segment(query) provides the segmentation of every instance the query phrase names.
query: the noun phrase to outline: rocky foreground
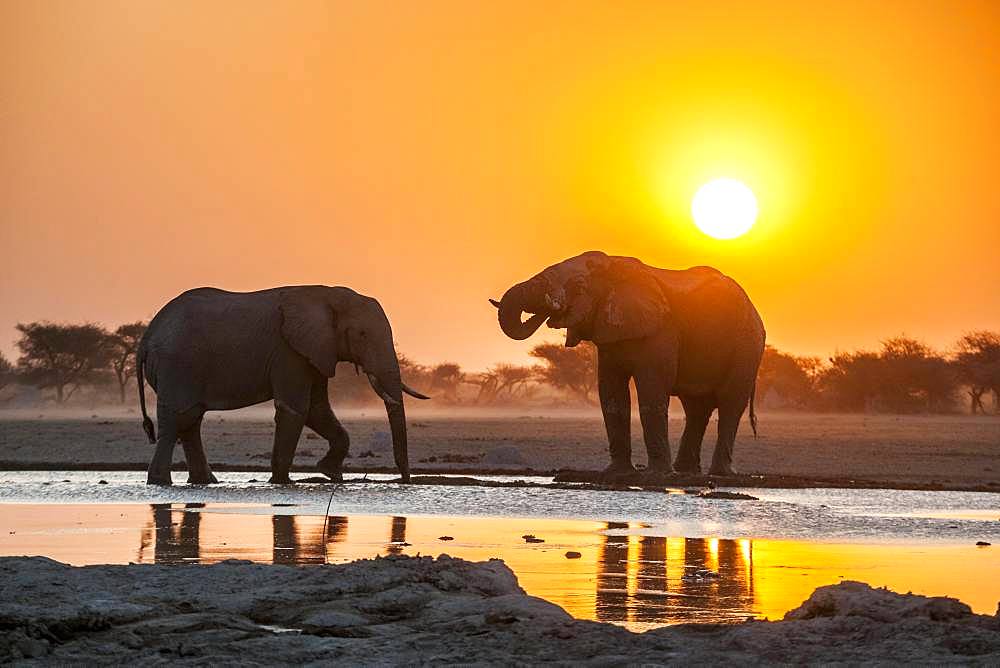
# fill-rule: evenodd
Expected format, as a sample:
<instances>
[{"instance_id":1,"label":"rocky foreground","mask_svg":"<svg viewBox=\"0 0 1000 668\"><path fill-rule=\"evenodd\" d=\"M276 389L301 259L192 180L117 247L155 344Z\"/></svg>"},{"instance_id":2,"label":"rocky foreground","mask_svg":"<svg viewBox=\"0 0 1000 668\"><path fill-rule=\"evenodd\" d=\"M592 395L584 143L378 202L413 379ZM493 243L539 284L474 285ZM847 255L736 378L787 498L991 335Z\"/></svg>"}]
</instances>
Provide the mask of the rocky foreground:
<instances>
[{"instance_id":1,"label":"rocky foreground","mask_svg":"<svg viewBox=\"0 0 1000 668\"><path fill-rule=\"evenodd\" d=\"M143 565L72 567L41 557L0 558L0 662L57 663L185 662L211 664L337 663L360 664L476 663L651 664L778 661L800 663L861 662L1000 663L1000 617L977 615L959 600L898 594L851 581L817 589L805 603L778 622L755 621L736 625L682 625L636 634L614 625L573 619L559 607L524 593L512 572L500 560L478 563L443 557L388 557L333 566L288 567L230 561L215 565Z\"/></svg>"}]
</instances>

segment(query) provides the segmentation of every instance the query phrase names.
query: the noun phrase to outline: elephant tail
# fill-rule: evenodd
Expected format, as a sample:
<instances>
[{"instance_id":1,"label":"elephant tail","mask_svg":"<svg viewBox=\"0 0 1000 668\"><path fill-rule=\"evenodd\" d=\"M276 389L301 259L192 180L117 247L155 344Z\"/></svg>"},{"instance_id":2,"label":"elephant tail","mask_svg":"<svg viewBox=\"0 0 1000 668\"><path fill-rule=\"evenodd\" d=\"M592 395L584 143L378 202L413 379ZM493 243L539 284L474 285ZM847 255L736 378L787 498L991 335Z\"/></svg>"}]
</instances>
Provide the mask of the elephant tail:
<instances>
[{"instance_id":1,"label":"elephant tail","mask_svg":"<svg viewBox=\"0 0 1000 668\"><path fill-rule=\"evenodd\" d=\"M142 425L150 444L156 444L155 428L153 422L149 417L147 413L145 397L144 367L145 357L145 350L141 345L136 354L136 377L137 381L139 402L142 418Z\"/></svg>"},{"instance_id":2,"label":"elephant tail","mask_svg":"<svg viewBox=\"0 0 1000 668\"><path fill-rule=\"evenodd\" d=\"M755 411L756 380L752 388L749 403L749 417L750 423L755 439L757 438L757 416Z\"/></svg>"}]
</instances>

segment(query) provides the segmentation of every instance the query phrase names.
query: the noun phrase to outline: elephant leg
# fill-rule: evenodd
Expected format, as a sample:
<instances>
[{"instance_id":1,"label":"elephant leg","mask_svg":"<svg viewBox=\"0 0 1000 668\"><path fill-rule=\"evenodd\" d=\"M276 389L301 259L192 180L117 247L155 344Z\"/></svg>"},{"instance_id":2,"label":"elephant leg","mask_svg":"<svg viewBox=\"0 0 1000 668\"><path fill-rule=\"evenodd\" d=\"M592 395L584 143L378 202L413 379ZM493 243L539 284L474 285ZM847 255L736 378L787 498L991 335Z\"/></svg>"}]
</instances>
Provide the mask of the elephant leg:
<instances>
[{"instance_id":1,"label":"elephant leg","mask_svg":"<svg viewBox=\"0 0 1000 668\"><path fill-rule=\"evenodd\" d=\"M272 457L272 475L269 482L276 484L288 484L292 483L289 473L297 446L305 421L304 416L277 402L275 421L276 424Z\"/></svg>"},{"instance_id":2,"label":"elephant leg","mask_svg":"<svg viewBox=\"0 0 1000 668\"><path fill-rule=\"evenodd\" d=\"M709 473L711 475L734 475L732 464L732 457L734 445L740 421L745 410L749 396L742 394L736 396L732 396L719 400L718 436Z\"/></svg>"},{"instance_id":3,"label":"elephant leg","mask_svg":"<svg viewBox=\"0 0 1000 668\"><path fill-rule=\"evenodd\" d=\"M204 415L199 415L192 425L180 432L180 440L185 454L189 475L188 484L210 484L219 482L212 472L205 453L200 431Z\"/></svg>"},{"instance_id":4,"label":"elephant leg","mask_svg":"<svg viewBox=\"0 0 1000 668\"><path fill-rule=\"evenodd\" d=\"M171 470L174 448L178 438L178 415L170 408L161 402L157 402L157 438L154 455L149 465L147 475L147 484L166 485L172 485Z\"/></svg>"},{"instance_id":5,"label":"elephant leg","mask_svg":"<svg viewBox=\"0 0 1000 668\"><path fill-rule=\"evenodd\" d=\"M710 418L714 408L714 400L708 396L680 396L685 413L685 426L681 439L678 455L674 465L676 471L684 473L701 473L701 450L703 438Z\"/></svg>"},{"instance_id":6,"label":"elephant leg","mask_svg":"<svg viewBox=\"0 0 1000 668\"><path fill-rule=\"evenodd\" d=\"M635 380L640 416L647 455L649 472L672 473L668 434L669 382L662 370L651 368L635 374Z\"/></svg>"},{"instance_id":7,"label":"elephant leg","mask_svg":"<svg viewBox=\"0 0 1000 668\"><path fill-rule=\"evenodd\" d=\"M329 444L328 453L316 464L319 471L333 480L339 482L343 480L342 471L343 462L348 453L350 441L348 433L336 417L329 405L325 403L311 406L306 423L308 427L327 440Z\"/></svg>"},{"instance_id":8,"label":"elephant leg","mask_svg":"<svg viewBox=\"0 0 1000 668\"><path fill-rule=\"evenodd\" d=\"M328 392L328 382L326 378L316 373L310 391L310 404L305 425L327 440L329 444L329 449L327 453L317 464L318 471L335 481L342 481L342 464L348 453L350 440L347 432L337 419L330 406Z\"/></svg>"},{"instance_id":9,"label":"elephant leg","mask_svg":"<svg viewBox=\"0 0 1000 668\"><path fill-rule=\"evenodd\" d=\"M598 390L608 438L611 462L605 471L606 474L617 475L635 472L631 459L631 403L629 385L629 375L614 359L598 351Z\"/></svg>"}]
</instances>

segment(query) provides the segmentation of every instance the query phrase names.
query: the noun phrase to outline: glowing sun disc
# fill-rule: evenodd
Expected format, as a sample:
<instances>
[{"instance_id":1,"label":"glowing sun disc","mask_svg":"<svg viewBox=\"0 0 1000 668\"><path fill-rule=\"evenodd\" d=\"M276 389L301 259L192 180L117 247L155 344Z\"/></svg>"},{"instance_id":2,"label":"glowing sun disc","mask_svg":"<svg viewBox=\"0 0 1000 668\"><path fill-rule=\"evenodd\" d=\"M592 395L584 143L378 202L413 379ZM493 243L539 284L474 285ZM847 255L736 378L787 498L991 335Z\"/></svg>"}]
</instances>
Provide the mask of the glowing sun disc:
<instances>
[{"instance_id":1,"label":"glowing sun disc","mask_svg":"<svg viewBox=\"0 0 1000 668\"><path fill-rule=\"evenodd\" d=\"M758 213L758 206L756 198L750 188L740 181L729 178L720 178L711 181L700 187L692 200L691 209L696 226L707 235L719 239L733 239L746 233L755 223Z\"/></svg>"}]
</instances>

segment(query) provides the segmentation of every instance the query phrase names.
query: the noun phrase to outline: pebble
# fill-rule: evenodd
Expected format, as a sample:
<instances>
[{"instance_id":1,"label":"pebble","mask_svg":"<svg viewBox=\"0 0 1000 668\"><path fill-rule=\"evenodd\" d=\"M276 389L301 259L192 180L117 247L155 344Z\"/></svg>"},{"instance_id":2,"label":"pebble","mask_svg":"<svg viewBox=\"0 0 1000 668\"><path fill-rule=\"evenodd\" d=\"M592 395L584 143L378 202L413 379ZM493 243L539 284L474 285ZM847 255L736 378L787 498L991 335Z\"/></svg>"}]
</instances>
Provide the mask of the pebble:
<instances>
[{"instance_id":1,"label":"pebble","mask_svg":"<svg viewBox=\"0 0 1000 668\"><path fill-rule=\"evenodd\" d=\"M575 551L567 551L564 556L568 559L578 559L582 557L582 553Z\"/></svg>"},{"instance_id":2,"label":"pebble","mask_svg":"<svg viewBox=\"0 0 1000 668\"><path fill-rule=\"evenodd\" d=\"M441 536L437 539L443 541L450 541L455 539L451 536Z\"/></svg>"}]
</instances>

